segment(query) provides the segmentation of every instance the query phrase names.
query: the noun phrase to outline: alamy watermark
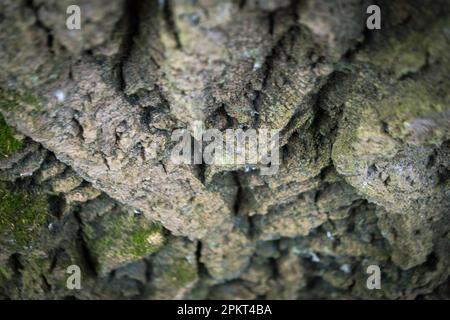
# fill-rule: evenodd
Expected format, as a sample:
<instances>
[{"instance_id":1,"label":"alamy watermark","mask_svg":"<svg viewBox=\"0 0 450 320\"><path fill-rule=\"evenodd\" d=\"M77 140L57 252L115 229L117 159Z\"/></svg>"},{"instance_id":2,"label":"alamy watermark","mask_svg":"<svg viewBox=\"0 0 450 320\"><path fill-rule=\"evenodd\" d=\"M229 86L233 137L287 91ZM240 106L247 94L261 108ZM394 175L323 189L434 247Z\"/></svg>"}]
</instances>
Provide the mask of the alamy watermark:
<instances>
[{"instance_id":1,"label":"alamy watermark","mask_svg":"<svg viewBox=\"0 0 450 320\"><path fill-rule=\"evenodd\" d=\"M192 136L187 129L178 129L173 132L171 140L177 142L172 150L170 160L175 164L204 164L218 166L232 166L236 167L243 166L253 166L260 168L260 175L270 175L274 174L278 171L280 163L279 140L279 130L271 129L226 129L224 132L217 129L204 129L202 121L195 121Z\"/></svg>"},{"instance_id":2,"label":"alamy watermark","mask_svg":"<svg viewBox=\"0 0 450 320\"><path fill-rule=\"evenodd\" d=\"M375 5L371 5L367 7L366 13L371 15L367 18L366 23L366 27L370 30L372 30L377 29L377 30L381 29L381 10L379 6Z\"/></svg>"},{"instance_id":3,"label":"alamy watermark","mask_svg":"<svg viewBox=\"0 0 450 320\"><path fill-rule=\"evenodd\" d=\"M372 290L377 289L381 289L381 271L379 266L377 265L369 265L367 268L366 273L370 275L367 280L366 285L367 289Z\"/></svg>"},{"instance_id":4,"label":"alamy watermark","mask_svg":"<svg viewBox=\"0 0 450 320\"><path fill-rule=\"evenodd\" d=\"M66 20L66 25L67 29L72 30L80 30L81 28L81 10L79 6L77 5L71 5L67 7L66 12L69 15Z\"/></svg>"},{"instance_id":5,"label":"alamy watermark","mask_svg":"<svg viewBox=\"0 0 450 320\"><path fill-rule=\"evenodd\" d=\"M67 29L72 30L81 30L81 8L77 5L69 5L66 10L66 14L69 15L66 20L66 25ZM366 27L371 30L377 29L381 29L381 8L377 5L369 5L366 10L366 13L371 15L366 19Z\"/></svg>"},{"instance_id":6,"label":"alamy watermark","mask_svg":"<svg viewBox=\"0 0 450 320\"><path fill-rule=\"evenodd\" d=\"M71 265L67 268L66 272L71 275L67 278L66 283L66 285L67 289L72 290L80 290L81 288L81 270L79 266L77 265Z\"/></svg>"}]
</instances>

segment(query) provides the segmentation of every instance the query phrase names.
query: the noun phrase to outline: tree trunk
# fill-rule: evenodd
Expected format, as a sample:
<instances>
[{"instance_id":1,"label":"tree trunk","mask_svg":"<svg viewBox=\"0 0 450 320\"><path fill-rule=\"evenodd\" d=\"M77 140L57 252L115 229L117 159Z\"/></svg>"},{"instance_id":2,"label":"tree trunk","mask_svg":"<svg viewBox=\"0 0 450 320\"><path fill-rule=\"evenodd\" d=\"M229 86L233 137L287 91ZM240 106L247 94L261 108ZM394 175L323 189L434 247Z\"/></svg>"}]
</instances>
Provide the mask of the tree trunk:
<instances>
[{"instance_id":1,"label":"tree trunk","mask_svg":"<svg viewBox=\"0 0 450 320\"><path fill-rule=\"evenodd\" d=\"M0 5L0 131L0 297L17 299L40 298L128 298L151 299L195 298L291 299L314 298L449 298L448 281L450 269L450 94L450 12L446 1L375 1L381 10L381 29L367 29L369 0L296 0L100 1L79 0L82 28L70 31L66 25L72 0L3 1ZM206 129L279 131L280 164L274 174L263 174L263 164L176 164L171 156L178 145L173 133L183 129L197 148ZM67 268L73 264L81 268L82 290L70 289ZM372 264L381 269L381 289L372 291L368 281Z\"/></svg>"}]
</instances>

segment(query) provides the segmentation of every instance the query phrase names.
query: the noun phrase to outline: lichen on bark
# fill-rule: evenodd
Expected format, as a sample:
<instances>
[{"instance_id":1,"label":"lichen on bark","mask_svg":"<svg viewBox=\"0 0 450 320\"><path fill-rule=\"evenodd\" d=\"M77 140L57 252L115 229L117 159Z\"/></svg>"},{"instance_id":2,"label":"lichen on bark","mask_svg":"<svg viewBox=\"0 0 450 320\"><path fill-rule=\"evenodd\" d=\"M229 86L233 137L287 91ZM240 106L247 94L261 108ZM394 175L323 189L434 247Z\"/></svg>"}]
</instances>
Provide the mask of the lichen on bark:
<instances>
[{"instance_id":1,"label":"lichen on bark","mask_svg":"<svg viewBox=\"0 0 450 320\"><path fill-rule=\"evenodd\" d=\"M134 299L236 299L373 298L408 299L433 297L448 298L450 197L450 55L449 14L447 1L376 1L382 11L382 30L367 30L365 23L368 0L323 0L171 1L5 0L0 3L0 69L0 267L0 297L18 299L54 298L101 299L119 298ZM193 125L200 123L202 129L277 129L280 133L281 164L275 175L260 175L260 166L175 165L171 160L173 130L184 129L195 137ZM80 31L65 28L66 8L73 3L81 6L82 26ZM67 266L79 265L83 274L83 291L66 288ZM367 266L378 265L383 273L382 290L367 290Z\"/></svg>"}]
</instances>

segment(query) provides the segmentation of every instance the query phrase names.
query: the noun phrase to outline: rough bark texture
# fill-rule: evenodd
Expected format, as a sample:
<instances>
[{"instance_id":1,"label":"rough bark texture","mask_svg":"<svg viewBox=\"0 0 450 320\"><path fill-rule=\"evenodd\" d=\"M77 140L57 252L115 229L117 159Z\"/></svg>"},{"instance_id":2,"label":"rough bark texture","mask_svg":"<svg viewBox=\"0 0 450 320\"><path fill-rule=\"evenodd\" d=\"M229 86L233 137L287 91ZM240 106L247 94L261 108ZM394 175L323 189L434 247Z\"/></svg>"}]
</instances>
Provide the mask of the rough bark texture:
<instances>
[{"instance_id":1,"label":"rough bark texture","mask_svg":"<svg viewBox=\"0 0 450 320\"><path fill-rule=\"evenodd\" d=\"M1 298L106 298L193 299L220 298L267 299L338 298L449 298L450 242L450 7L447 1L372 1L382 8L382 30L366 30L366 7L373 2L362 0L313 1L231 0L166 1L2 0L0 4L0 289ZM225 167L201 165L174 165L169 159L174 143L170 137L175 128L191 129L195 121L202 121L205 128L253 128L280 129L282 163L276 175L260 176L258 166ZM82 26L80 31L66 29L66 8L73 3L81 6ZM82 268L82 290L66 289L66 268L74 263ZM381 290L368 290L366 267L379 264L382 272Z\"/></svg>"}]
</instances>

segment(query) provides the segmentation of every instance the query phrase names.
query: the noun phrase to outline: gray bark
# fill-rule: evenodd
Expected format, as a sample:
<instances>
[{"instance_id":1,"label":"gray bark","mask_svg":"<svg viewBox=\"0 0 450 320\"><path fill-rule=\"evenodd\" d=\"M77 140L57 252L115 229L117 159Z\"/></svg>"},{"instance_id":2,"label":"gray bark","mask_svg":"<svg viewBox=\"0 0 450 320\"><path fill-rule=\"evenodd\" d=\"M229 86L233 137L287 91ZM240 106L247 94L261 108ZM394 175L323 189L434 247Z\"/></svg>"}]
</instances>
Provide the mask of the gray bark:
<instances>
[{"instance_id":1,"label":"gray bark","mask_svg":"<svg viewBox=\"0 0 450 320\"><path fill-rule=\"evenodd\" d=\"M80 32L65 28L66 10L73 0L2 1L0 5L0 112L9 126L19 134L24 147L0 159L0 195L4 200L0 212L0 296L7 298L133 298L158 299L191 298L297 299L306 298L404 298L431 297L448 298L450 206L449 11L445 1L377 1L382 13L382 30L366 29L368 0L310 1L249 0L245 1L78 1L83 19ZM260 175L261 167L192 165L176 165L170 161L172 132L177 129L191 130L197 120L206 128L229 129L280 129L282 163L276 175ZM66 289L66 268L74 263L83 269L83 291ZM367 266L379 265L383 273L380 290L367 290ZM43 209L35 212L26 204L43 203ZM33 230L25 238L22 230ZM19 199L20 206L8 204Z\"/></svg>"}]
</instances>

